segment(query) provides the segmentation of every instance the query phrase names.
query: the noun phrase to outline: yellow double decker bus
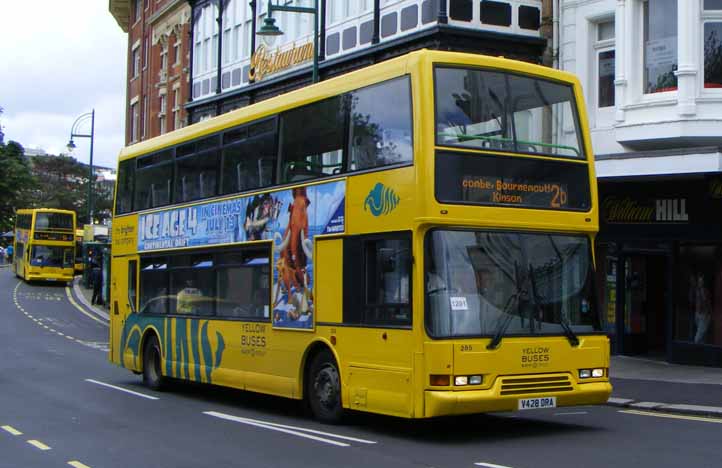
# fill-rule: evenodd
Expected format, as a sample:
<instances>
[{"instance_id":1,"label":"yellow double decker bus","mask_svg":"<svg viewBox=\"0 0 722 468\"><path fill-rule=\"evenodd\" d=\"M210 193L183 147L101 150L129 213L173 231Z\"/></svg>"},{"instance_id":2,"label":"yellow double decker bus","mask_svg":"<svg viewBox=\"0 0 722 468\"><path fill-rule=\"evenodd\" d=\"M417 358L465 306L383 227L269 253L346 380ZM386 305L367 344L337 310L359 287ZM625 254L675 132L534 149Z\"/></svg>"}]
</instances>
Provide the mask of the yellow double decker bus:
<instances>
[{"instance_id":1,"label":"yellow double decker bus","mask_svg":"<svg viewBox=\"0 0 722 468\"><path fill-rule=\"evenodd\" d=\"M120 155L113 227L110 361L142 375L146 385L159 390L169 377L306 400L316 418L336 421L346 408L411 418L603 403L609 397L609 344L595 300L593 238L598 229L596 183L581 89L575 76L547 68L499 58L448 52L418 51L240 109L127 148Z\"/></svg>"},{"instance_id":2,"label":"yellow double decker bus","mask_svg":"<svg viewBox=\"0 0 722 468\"><path fill-rule=\"evenodd\" d=\"M16 275L26 281L36 280L69 282L73 280L75 249L75 242L74 237L75 231L76 215L74 211L45 208L23 209L17 211L16 216L14 247L13 269Z\"/></svg>"}]
</instances>

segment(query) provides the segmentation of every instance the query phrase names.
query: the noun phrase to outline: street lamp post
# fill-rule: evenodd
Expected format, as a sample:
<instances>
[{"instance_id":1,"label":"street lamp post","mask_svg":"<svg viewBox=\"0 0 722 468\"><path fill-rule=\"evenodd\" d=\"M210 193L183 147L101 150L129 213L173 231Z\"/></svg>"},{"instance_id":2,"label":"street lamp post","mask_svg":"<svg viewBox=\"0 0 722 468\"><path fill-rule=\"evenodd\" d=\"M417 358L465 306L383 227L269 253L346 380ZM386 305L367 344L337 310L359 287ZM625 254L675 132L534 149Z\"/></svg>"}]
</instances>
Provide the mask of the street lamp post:
<instances>
[{"instance_id":1,"label":"street lamp post","mask_svg":"<svg viewBox=\"0 0 722 468\"><path fill-rule=\"evenodd\" d=\"M67 145L68 150L72 151L76 146L73 140L74 137L90 138L89 174L88 193L87 197L88 209L88 223L93 225L93 203L92 194L94 182L93 157L94 124L94 108L91 112L80 115L75 121L72 126L71 129L70 139ZM90 134L85 134L77 133L80 125L88 120L90 118L91 125Z\"/></svg>"},{"instance_id":2,"label":"street lamp post","mask_svg":"<svg viewBox=\"0 0 722 468\"><path fill-rule=\"evenodd\" d=\"M275 24L275 20L272 16L272 12L276 11L313 14L314 29L313 42L313 59L312 82L316 84L319 80L318 65L318 0L314 0L314 7L303 7L279 5L275 5L269 0L268 5L268 13L263 25L256 33L261 36L278 36L284 33Z\"/></svg>"}]
</instances>

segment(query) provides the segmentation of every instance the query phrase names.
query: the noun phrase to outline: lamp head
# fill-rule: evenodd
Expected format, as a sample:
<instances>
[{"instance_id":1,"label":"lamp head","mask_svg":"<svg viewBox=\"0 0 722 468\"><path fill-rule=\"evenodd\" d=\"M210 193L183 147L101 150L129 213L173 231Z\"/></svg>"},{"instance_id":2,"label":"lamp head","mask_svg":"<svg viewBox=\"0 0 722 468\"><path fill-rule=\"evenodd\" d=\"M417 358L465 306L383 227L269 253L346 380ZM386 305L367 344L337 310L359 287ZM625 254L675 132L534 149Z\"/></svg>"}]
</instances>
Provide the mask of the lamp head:
<instances>
[{"instance_id":1,"label":"lamp head","mask_svg":"<svg viewBox=\"0 0 722 468\"><path fill-rule=\"evenodd\" d=\"M67 148L69 152L72 152L76 147L76 146L73 140L71 139L70 139L67 145Z\"/></svg>"},{"instance_id":2,"label":"lamp head","mask_svg":"<svg viewBox=\"0 0 722 468\"><path fill-rule=\"evenodd\" d=\"M276 37L284 34L275 24L275 18L269 16L264 19L264 23L262 27L257 31L257 35L261 36L264 43L269 46L274 42Z\"/></svg>"}]
</instances>

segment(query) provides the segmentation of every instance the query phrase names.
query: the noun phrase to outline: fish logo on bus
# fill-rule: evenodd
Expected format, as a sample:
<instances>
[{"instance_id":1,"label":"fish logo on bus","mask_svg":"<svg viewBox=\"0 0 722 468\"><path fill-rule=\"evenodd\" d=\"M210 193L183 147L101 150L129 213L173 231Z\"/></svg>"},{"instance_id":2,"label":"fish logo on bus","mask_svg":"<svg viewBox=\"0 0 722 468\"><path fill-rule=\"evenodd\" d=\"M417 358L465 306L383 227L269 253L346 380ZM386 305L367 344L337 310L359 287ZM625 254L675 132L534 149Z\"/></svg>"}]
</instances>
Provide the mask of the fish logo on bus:
<instances>
[{"instance_id":1,"label":"fish logo on bus","mask_svg":"<svg viewBox=\"0 0 722 468\"><path fill-rule=\"evenodd\" d=\"M385 186L381 183L377 183L367 196L364 203L364 211L369 210L372 215L376 217L387 214L394 210L400 203L400 197L390 188Z\"/></svg>"}]
</instances>

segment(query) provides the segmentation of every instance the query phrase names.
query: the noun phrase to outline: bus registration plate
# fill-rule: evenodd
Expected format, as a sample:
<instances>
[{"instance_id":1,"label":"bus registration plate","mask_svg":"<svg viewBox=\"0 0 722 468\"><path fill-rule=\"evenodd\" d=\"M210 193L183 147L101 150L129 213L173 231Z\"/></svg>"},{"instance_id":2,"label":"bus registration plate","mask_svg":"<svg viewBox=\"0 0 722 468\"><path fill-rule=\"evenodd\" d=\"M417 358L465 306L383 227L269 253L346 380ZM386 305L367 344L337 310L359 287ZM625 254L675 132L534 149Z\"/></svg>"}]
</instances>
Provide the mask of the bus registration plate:
<instances>
[{"instance_id":1,"label":"bus registration plate","mask_svg":"<svg viewBox=\"0 0 722 468\"><path fill-rule=\"evenodd\" d=\"M543 397L537 398L518 399L518 409L521 410L535 409L552 408L556 408L556 397Z\"/></svg>"}]
</instances>

